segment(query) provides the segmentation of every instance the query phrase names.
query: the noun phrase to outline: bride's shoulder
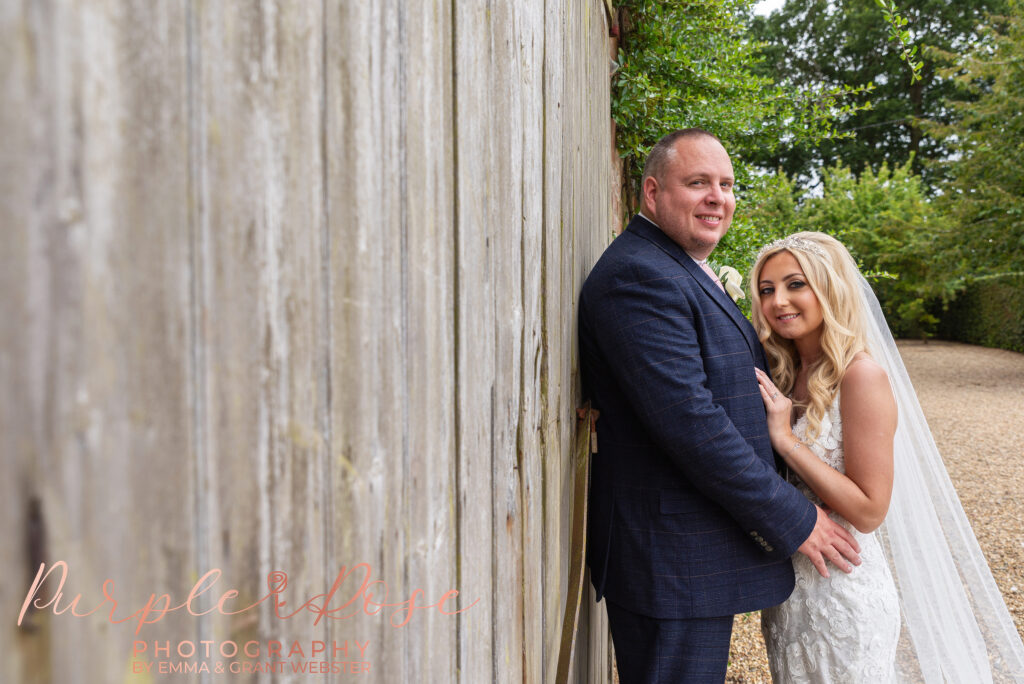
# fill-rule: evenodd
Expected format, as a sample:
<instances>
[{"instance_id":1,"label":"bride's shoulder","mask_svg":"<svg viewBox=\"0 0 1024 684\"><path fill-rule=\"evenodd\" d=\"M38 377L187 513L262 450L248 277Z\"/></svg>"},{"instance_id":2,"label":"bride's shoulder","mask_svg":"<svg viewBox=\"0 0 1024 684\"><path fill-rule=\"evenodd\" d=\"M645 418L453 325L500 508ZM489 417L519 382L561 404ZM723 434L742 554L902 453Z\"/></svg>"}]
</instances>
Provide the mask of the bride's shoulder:
<instances>
[{"instance_id":1,"label":"bride's shoulder","mask_svg":"<svg viewBox=\"0 0 1024 684\"><path fill-rule=\"evenodd\" d=\"M867 353L862 352L857 354L847 367L840 384L840 391L843 402L881 402L886 403L893 399L892 390L887 373L884 368L871 358Z\"/></svg>"}]
</instances>

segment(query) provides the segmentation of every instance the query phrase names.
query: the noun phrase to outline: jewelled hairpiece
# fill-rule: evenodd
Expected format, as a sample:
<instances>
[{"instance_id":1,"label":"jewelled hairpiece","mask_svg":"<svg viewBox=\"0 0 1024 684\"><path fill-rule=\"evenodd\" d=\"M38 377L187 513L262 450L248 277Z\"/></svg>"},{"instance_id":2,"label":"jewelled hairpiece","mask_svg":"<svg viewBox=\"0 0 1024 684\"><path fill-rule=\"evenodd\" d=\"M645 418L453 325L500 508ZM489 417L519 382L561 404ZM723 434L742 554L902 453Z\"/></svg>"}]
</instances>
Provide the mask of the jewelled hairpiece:
<instances>
[{"instance_id":1,"label":"jewelled hairpiece","mask_svg":"<svg viewBox=\"0 0 1024 684\"><path fill-rule=\"evenodd\" d=\"M819 245L808 239L794 236L789 236L769 243L759 251L755 262L759 261L765 254L776 251L786 249L794 249L815 254L817 256L825 258L827 253Z\"/></svg>"}]
</instances>

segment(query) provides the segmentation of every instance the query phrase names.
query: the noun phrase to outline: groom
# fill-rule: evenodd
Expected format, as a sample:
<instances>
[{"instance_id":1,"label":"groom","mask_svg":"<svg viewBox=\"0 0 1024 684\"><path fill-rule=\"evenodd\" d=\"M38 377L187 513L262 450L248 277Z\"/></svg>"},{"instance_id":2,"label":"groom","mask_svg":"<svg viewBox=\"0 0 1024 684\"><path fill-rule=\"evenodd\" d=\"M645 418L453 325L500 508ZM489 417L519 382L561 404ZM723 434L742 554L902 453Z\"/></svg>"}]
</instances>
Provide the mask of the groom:
<instances>
[{"instance_id":1,"label":"groom","mask_svg":"<svg viewBox=\"0 0 1024 684\"><path fill-rule=\"evenodd\" d=\"M598 426L599 453L593 455L588 526L588 564L598 600L605 597L621 682L722 682L725 678L733 615L781 603L795 584L790 556L799 549L827 576L826 559L848 573L858 561L856 541L777 474L754 367L767 368L764 353L752 327L724 291L705 261L729 227L735 206L733 171L729 155L715 136L697 128L667 134L651 151L643 174L641 212L606 250L581 289L579 317L581 371L585 392L601 415Z\"/></svg>"}]
</instances>

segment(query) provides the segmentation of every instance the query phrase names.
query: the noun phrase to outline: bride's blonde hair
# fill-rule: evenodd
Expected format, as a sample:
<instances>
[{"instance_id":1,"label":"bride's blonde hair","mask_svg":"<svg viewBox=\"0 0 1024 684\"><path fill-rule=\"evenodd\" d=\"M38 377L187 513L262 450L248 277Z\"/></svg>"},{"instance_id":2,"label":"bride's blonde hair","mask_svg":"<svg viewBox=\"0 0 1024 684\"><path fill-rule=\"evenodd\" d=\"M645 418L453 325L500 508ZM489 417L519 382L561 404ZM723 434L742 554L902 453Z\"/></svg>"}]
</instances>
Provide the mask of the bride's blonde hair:
<instances>
[{"instance_id":1,"label":"bride's blonde hair","mask_svg":"<svg viewBox=\"0 0 1024 684\"><path fill-rule=\"evenodd\" d=\"M812 441L818 436L822 419L835 398L846 370L856 354L868 351L865 316L858 293L859 270L847 249L835 238L820 232L799 232L767 245L758 255L749 280L752 298L752 321L767 354L774 382L780 391L788 395L793 391L800 361L794 343L774 333L761 311L759 280L761 271L768 260L782 252L789 252L798 262L808 284L816 296L823 312L821 340L821 355L807 371L808 400L805 405L808 423L807 440Z\"/></svg>"}]
</instances>

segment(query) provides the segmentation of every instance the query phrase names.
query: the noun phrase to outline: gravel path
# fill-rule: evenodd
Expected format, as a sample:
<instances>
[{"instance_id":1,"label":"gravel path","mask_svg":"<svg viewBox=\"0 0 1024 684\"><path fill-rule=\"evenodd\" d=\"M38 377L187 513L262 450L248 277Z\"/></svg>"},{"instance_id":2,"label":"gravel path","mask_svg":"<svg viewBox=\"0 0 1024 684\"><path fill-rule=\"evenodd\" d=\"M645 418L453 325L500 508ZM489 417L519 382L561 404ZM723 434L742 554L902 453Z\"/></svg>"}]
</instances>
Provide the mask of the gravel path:
<instances>
[{"instance_id":1,"label":"gravel path","mask_svg":"<svg viewBox=\"0 0 1024 684\"><path fill-rule=\"evenodd\" d=\"M1020 632L1024 638L1024 354L948 342L899 341L901 353L941 453L996 580ZM727 683L738 684L770 683L757 612L736 617Z\"/></svg>"}]
</instances>

